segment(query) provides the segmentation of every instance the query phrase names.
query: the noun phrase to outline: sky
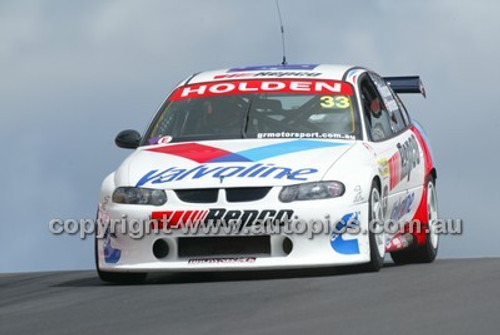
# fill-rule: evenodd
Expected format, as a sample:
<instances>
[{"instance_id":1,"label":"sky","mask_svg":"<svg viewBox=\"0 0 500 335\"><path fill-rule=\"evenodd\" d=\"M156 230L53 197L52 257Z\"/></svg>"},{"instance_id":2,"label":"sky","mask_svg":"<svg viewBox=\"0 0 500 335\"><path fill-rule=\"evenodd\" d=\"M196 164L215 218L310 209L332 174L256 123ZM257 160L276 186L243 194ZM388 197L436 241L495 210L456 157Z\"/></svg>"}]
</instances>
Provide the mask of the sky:
<instances>
[{"instance_id":1,"label":"sky","mask_svg":"<svg viewBox=\"0 0 500 335\"><path fill-rule=\"evenodd\" d=\"M171 88L192 73L212 69L261 64L278 64L281 60L281 43L275 2L271 0L216 1L212 0L160 1L122 0L118 1L4 0L0 3L0 136L2 142L0 209L0 272L88 269L93 267L93 242L73 236L53 236L48 229L48 221L58 219L95 217L101 181L131 152L114 146L114 137L120 130L131 128L142 132ZM439 254L440 258L486 257L500 256L498 207L500 203L499 152L500 109L497 81L500 76L499 1L408 1L386 0L360 1L280 0L285 27L287 54L290 63L332 63L363 65L383 75L420 74L429 97L404 96L403 100L414 119L422 123L431 139L437 167L440 214L441 218L462 218L464 225L462 236L442 236Z\"/></svg>"}]
</instances>

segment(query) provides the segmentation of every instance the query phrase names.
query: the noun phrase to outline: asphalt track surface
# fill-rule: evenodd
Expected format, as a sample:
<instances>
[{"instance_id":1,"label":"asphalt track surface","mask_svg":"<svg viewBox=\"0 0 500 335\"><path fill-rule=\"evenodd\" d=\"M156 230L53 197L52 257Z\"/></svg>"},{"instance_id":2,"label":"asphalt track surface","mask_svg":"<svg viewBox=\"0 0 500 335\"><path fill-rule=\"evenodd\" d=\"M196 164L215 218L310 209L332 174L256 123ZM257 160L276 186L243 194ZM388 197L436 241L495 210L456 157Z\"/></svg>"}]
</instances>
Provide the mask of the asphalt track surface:
<instances>
[{"instance_id":1,"label":"asphalt track surface","mask_svg":"<svg viewBox=\"0 0 500 335\"><path fill-rule=\"evenodd\" d=\"M432 264L396 266L388 263L380 273L357 273L350 269L278 272L157 275L151 276L143 286L119 286L101 283L92 271L61 272L0 275L0 334L238 334L445 334L500 334L500 258L491 259L439 260Z\"/></svg>"}]
</instances>

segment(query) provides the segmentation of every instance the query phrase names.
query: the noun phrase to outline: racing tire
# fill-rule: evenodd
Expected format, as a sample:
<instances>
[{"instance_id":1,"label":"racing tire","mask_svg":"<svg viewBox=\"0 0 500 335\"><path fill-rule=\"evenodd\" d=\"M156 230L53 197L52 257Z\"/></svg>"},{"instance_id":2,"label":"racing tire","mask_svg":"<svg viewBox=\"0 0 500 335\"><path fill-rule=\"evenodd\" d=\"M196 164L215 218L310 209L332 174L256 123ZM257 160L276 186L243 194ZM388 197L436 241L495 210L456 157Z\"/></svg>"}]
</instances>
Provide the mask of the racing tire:
<instances>
[{"instance_id":1,"label":"racing tire","mask_svg":"<svg viewBox=\"0 0 500 335\"><path fill-rule=\"evenodd\" d=\"M97 245L98 247L98 240L97 235L94 240L94 249L96 270L99 277L102 281L115 284L127 285L142 284L145 280L147 276L147 273L129 273L111 272L100 270L99 265Z\"/></svg>"},{"instance_id":2,"label":"racing tire","mask_svg":"<svg viewBox=\"0 0 500 335\"><path fill-rule=\"evenodd\" d=\"M361 269L366 272L378 272L383 267L385 255L385 239L383 227L383 205L378 183L374 180L372 183L368 204L369 245L370 249L370 261L367 263L362 265ZM377 232L373 231L377 229Z\"/></svg>"},{"instance_id":3,"label":"racing tire","mask_svg":"<svg viewBox=\"0 0 500 335\"><path fill-rule=\"evenodd\" d=\"M437 255L439 244L439 237L435 230L435 223L438 218L438 207L435 181L433 177L429 176L426 186L427 190L427 198L428 220L427 225L424 226L427 230L425 243L422 245L414 245L402 250L391 253L391 257L395 264L402 265L402 264L421 263L430 263L434 261Z\"/></svg>"}]
</instances>

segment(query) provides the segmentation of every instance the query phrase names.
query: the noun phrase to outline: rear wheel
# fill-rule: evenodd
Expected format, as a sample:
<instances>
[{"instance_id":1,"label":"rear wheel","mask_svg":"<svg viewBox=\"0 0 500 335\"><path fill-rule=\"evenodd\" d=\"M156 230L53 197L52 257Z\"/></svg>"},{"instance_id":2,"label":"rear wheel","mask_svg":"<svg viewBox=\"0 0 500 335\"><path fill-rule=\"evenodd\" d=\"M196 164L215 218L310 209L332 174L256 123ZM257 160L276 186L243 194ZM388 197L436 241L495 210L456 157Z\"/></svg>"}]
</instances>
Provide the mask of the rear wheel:
<instances>
[{"instance_id":1,"label":"rear wheel","mask_svg":"<svg viewBox=\"0 0 500 335\"><path fill-rule=\"evenodd\" d=\"M369 234L370 256L370 262L363 265L363 270L371 272L378 272L383 266L385 254L385 239L383 223L383 206L378 184L374 181L371 188L368 205L369 207Z\"/></svg>"},{"instance_id":2,"label":"rear wheel","mask_svg":"<svg viewBox=\"0 0 500 335\"><path fill-rule=\"evenodd\" d=\"M96 235L94 245L95 259L95 263L97 272L99 277L102 281L117 284L140 284L144 282L146 278L147 274L145 273L124 273L103 271L99 269L98 248L98 239Z\"/></svg>"},{"instance_id":3,"label":"rear wheel","mask_svg":"<svg viewBox=\"0 0 500 335\"><path fill-rule=\"evenodd\" d=\"M421 263L428 263L433 262L437 255L439 243L439 237L436 231L436 226L438 218L438 208L436 187L434 178L430 176L426 185L427 191L427 199L428 221L426 227L427 231L425 244L412 246L407 249L405 249L391 253L391 257L396 264Z\"/></svg>"}]
</instances>

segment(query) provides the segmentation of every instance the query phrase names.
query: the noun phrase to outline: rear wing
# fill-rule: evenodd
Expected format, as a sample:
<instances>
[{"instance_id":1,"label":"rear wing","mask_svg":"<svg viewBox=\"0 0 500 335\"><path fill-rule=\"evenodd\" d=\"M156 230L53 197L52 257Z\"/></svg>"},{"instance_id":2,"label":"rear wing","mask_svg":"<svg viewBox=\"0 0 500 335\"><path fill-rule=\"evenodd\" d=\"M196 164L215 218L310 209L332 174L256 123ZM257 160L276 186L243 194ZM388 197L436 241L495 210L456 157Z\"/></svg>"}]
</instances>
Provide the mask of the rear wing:
<instances>
[{"instance_id":1,"label":"rear wing","mask_svg":"<svg viewBox=\"0 0 500 335\"><path fill-rule=\"evenodd\" d=\"M426 97L425 89L421 80L419 76L401 76L397 77L384 77L384 79L391 87L395 93L419 93Z\"/></svg>"}]
</instances>

